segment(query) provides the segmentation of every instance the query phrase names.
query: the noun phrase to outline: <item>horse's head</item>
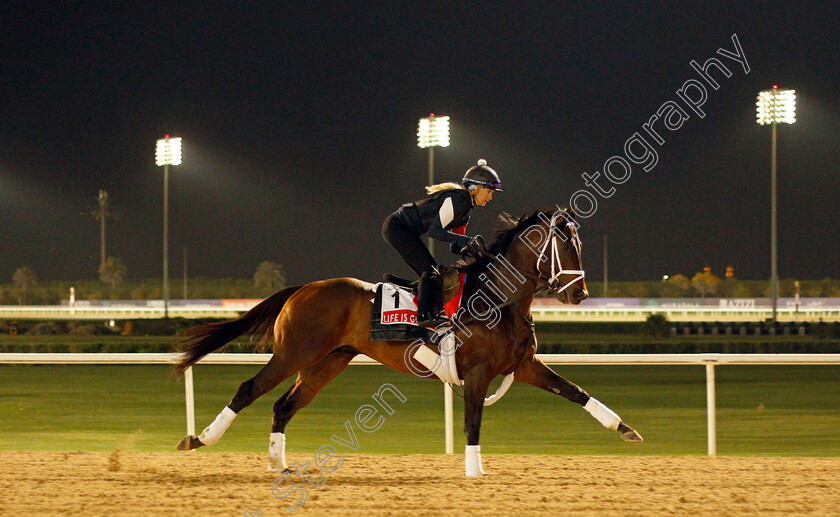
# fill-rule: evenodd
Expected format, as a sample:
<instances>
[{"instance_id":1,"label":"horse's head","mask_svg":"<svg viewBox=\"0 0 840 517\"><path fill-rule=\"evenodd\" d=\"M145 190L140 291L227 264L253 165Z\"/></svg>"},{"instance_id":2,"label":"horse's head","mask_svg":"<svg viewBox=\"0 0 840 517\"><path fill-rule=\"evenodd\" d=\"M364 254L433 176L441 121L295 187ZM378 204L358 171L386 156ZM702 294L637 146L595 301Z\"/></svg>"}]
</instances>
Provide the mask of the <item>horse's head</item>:
<instances>
[{"instance_id":1,"label":"horse's head","mask_svg":"<svg viewBox=\"0 0 840 517\"><path fill-rule=\"evenodd\" d=\"M558 300L564 303L578 304L589 297L585 282L585 273L582 267L582 244L577 230L578 226L571 211L559 209L554 211L539 211L519 224L524 227L518 234L514 245L520 260L531 261L530 267L542 281L546 282L550 291L556 294Z\"/></svg>"},{"instance_id":2,"label":"horse's head","mask_svg":"<svg viewBox=\"0 0 840 517\"><path fill-rule=\"evenodd\" d=\"M509 265L518 270L511 274L512 280L501 273L502 279L496 283L517 291L516 281L523 284L528 276L537 285L547 285L547 289L556 294L559 301L576 305L588 298L581 258L582 247L573 214L566 209L542 210L518 219L506 213L499 214L494 231L496 238L480 259L474 257L460 260L456 268L468 274L468 282L486 278L485 272L494 271L496 276ZM501 255L508 264L499 268Z\"/></svg>"}]
</instances>

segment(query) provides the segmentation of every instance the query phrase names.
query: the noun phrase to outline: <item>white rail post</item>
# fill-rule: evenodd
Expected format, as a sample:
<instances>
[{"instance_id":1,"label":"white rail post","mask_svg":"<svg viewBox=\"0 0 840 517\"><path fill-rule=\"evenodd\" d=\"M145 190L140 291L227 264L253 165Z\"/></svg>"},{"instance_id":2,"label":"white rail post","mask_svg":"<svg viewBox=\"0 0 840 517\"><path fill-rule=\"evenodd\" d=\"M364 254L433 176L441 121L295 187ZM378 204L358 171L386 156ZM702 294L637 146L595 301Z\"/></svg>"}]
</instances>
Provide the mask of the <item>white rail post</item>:
<instances>
[{"instance_id":1,"label":"white rail post","mask_svg":"<svg viewBox=\"0 0 840 517\"><path fill-rule=\"evenodd\" d=\"M194 399L194 390L192 365L184 371L186 402L187 434L191 436L195 436L195 422Z\"/></svg>"},{"instance_id":2,"label":"white rail post","mask_svg":"<svg viewBox=\"0 0 840 517\"><path fill-rule=\"evenodd\" d=\"M454 443L453 420L453 399L451 386L447 383L443 383L444 387L445 422L445 454L454 454Z\"/></svg>"},{"instance_id":3,"label":"white rail post","mask_svg":"<svg viewBox=\"0 0 840 517\"><path fill-rule=\"evenodd\" d=\"M708 456L716 456L716 417L715 382L715 375L714 364L706 363L706 370L707 404L707 426Z\"/></svg>"}]
</instances>

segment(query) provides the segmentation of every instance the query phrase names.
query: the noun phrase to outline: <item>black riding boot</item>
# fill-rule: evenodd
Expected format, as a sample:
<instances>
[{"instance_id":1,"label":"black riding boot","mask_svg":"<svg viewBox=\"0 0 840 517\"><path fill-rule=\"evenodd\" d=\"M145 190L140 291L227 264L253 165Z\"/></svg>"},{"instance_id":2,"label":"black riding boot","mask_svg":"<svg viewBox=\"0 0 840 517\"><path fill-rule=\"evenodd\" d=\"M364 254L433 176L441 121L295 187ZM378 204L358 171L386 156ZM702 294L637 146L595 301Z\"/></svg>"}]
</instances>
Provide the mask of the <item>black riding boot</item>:
<instances>
[{"instance_id":1,"label":"black riding boot","mask_svg":"<svg viewBox=\"0 0 840 517\"><path fill-rule=\"evenodd\" d=\"M417 324L422 327L435 327L448 321L443 308L442 280L439 274L426 272L420 278L418 284L418 307Z\"/></svg>"}]
</instances>

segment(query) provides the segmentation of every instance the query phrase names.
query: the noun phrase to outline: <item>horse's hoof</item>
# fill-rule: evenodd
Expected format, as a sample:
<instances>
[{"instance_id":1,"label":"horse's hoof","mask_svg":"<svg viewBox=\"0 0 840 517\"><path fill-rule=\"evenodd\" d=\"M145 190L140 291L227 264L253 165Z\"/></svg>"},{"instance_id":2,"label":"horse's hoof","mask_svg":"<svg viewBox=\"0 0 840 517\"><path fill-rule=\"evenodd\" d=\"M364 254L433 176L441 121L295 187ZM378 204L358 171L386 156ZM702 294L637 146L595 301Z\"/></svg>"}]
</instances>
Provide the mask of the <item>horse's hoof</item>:
<instances>
[{"instance_id":1,"label":"horse's hoof","mask_svg":"<svg viewBox=\"0 0 840 517\"><path fill-rule=\"evenodd\" d=\"M188 435L181 440L176 447L177 450L186 451L195 449L204 445L199 439L192 435Z\"/></svg>"},{"instance_id":2,"label":"horse's hoof","mask_svg":"<svg viewBox=\"0 0 840 517\"><path fill-rule=\"evenodd\" d=\"M292 470L288 467L281 468L272 464L273 463L269 463L267 466L268 471L273 473L284 474L292 474Z\"/></svg>"},{"instance_id":3,"label":"horse's hoof","mask_svg":"<svg viewBox=\"0 0 840 517\"><path fill-rule=\"evenodd\" d=\"M625 441L630 442L643 442L643 438L635 430L631 429L631 430L625 432L621 434L621 438Z\"/></svg>"}]
</instances>

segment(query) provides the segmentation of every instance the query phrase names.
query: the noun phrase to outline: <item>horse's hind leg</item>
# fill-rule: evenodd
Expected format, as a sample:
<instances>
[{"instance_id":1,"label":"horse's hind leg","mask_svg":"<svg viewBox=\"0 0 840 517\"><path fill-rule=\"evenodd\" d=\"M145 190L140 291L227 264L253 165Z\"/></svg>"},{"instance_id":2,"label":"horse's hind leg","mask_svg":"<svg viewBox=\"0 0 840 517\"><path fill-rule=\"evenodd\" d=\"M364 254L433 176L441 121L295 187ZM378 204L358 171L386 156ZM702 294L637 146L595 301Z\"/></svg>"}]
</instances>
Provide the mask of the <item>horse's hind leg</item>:
<instances>
[{"instance_id":1,"label":"horse's hind leg","mask_svg":"<svg viewBox=\"0 0 840 517\"><path fill-rule=\"evenodd\" d=\"M632 428L624 423L617 414L595 398L588 395L585 391L575 384L558 375L540 360L535 358L530 361L522 363L516 370L515 381L524 382L562 396L581 405L595 418L603 425L608 428L620 432L623 440L633 442L639 442L643 441L642 437Z\"/></svg>"},{"instance_id":2,"label":"horse's hind leg","mask_svg":"<svg viewBox=\"0 0 840 517\"><path fill-rule=\"evenodd\" d=\"M255 400L275 387L281 382L287 378L295 371L282 364L281 360L275 355L269 361L254 377L241 384L235 396L210 425L197 437L191 435L185 436L177 446L177 450L190 450L206 445L213 445L218 441L240 411L252 404Z\"/></svg>"},{"instance_id":3,"label":"horse's hind leg","mask_svg":"<svg viewBox=\"0 0 840 517\"><path fill-rule=\"evenodd\" d=\"M273 407L273 422L270 436L268 469L274 472L289 471L285 460L285 430L286 426L296 412L310 403L321 389L345 369L357 352L351 350L337 349L316 364L301 370L295 382L282 397L277 400Z\"/></svg>"}]
</instances>

